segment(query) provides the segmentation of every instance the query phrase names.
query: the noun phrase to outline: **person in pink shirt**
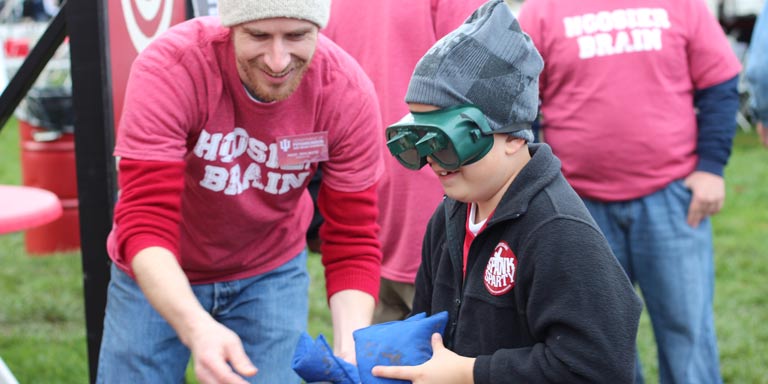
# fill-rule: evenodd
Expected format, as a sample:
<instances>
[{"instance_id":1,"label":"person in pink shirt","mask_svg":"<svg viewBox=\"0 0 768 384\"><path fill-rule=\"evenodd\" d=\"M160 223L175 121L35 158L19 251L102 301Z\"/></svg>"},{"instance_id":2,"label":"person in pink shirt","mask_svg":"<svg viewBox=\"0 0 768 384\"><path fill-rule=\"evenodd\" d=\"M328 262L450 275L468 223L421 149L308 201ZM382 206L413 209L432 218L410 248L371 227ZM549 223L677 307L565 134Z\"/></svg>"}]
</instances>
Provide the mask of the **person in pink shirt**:
<instances>
[{"instance_id":1,"label":"person in pink shirt","mask_svg":"<svg viewBox=\"0 0 768 384\"><path fill-rule=\"evenodd\" d=\"M464 22L486 0L395 0L376 2L353 0L332 0L329 25L321 32L329 37L357 60L373 82L377 92L384 127L394 123L410 112L404 100L409 80L418 61L434 43ZM414 292L414 281L421 258L421 244L429 217L443 198L443 190L435 175L427 170L413 171L405 169L392 157L385 156L386 171L379 185L379 236L382 246L381 289L374 316L375 323L403 319L411 311ZM382 130L379 137L385 137Z\"/></svg>"},{"instance_id":2,"label":"person in pink shirt","mask_svg":"<svg viewBox=\"0 0 768 384\"><path fill-rule=\"evenodd\" d=\"M133 63L114 154L119 157L119 199L115 208L114 226L107 243L112 265L97 381L103 383L181 383L191 355L198 380L203 383L299 383L290 360L301 332L306 330L308 313L307 251L304 233L313 215L313 203L306 188L313 174L321 168L324 174L318 204L326 220L321 232L328 301L333 319L334 353L354 363L353 331L370 324L379 288L381 251L377 235L377 185L382 172L384 146L379 108L373 85L353 58L319 32L329 19L330 0L220 0L218 17L201 17L177 25L155 40Z\"/></svg>"},{"instance_id":3,"label":"person in pink shirt","mask_svg":"<svg viewBox=\"0 0 768 384\"><path fill-rule=\"evenodd\" d=\"M660 383L721 383L713 311L714 274L711 217L720 211L725 199L724 168L730 155L738 105L737 80L741 67L716 19L701 0L632 0L620 2L593 0L569 2L553 0L526 0L519 14L520 25L531 37L546 63L540 78L541 135L561 160L565 177L585 202L632 282L640 287L651 320L658 349ZM644 381L639 359L635 383Z\"/></svg>"}]
</instances>

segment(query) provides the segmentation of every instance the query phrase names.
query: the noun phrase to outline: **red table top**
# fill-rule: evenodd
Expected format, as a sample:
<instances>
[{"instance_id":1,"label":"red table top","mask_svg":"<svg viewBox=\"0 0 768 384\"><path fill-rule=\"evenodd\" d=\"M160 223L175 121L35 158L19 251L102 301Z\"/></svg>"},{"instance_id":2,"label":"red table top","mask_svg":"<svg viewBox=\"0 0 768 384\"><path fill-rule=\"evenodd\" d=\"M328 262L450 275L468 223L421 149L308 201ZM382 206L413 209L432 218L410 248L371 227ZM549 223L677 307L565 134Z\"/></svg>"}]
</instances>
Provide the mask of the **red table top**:
<instances>
[{"instance_id":1,"label":"red table top","mask_svg":"<svg viewBox=\"0 0 768 384\"><path fill-rule=\"evenodd\" d=\"M40 188L25 186L0 185L0 234L24 230L52 222L62 215L62 207L59 199L54 193Z\"/></svg>"}]
</instances>

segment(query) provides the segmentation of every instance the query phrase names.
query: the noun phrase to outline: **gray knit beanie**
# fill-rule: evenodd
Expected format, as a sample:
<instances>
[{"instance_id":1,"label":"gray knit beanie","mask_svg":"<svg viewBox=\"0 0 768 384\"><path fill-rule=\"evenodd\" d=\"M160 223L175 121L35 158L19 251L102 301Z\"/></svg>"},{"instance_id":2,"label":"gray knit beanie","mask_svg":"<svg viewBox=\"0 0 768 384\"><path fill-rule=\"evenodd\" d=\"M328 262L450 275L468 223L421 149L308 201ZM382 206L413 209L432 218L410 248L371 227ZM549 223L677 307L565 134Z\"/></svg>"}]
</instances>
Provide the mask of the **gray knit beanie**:
<instances>
[{"instance_id":1,"label":"gray knit beanie","mask_svg":"<svg viewBox=\"0 0 768 384\"><path fill-rule=\"evenodd\" d=\"M284 17L307 20L323 28L327 25L330 13L330 4L331 0L218 0L218 11L220 19L222 25L228 27L251 21L270 18Z\"/></svg>"},{"instance_id":2,"label":"gray knit beanie","mask_svg":"<svg viewBox=\"0 0 768 384\"><path fill-rule=\"evenodd\" d=\"M532 142L534 138L530 126L537 116L539 96L538 81L544 62L528 35L522 32L518 22L503 0L491 0L480 7L458 28L437 42L418 63L411 79L405 99L407 103L417 103L433 105L444 108L465 104L472 104L480 108L486 116L493 132L506 133Z\"/></svg>"}]
</instances>

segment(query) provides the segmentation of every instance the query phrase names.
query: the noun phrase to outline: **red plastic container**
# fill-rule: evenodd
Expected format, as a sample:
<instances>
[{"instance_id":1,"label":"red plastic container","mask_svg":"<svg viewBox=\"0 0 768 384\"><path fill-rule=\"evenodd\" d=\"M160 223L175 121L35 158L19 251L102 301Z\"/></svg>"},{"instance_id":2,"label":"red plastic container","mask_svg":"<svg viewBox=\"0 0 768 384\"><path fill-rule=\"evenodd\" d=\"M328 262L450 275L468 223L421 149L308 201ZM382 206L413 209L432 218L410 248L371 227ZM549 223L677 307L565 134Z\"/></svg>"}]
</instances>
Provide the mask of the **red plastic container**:
<instances>
[{"instance_id":1,"label":"red plastic container","mask_svg":"<svg viewBox=\"0 0 768 384\"><path fill-rule=\"evenodd\" d=\"M29 54L30 48L30 43L29 39L25 38L7 38L4 43L5 56L9 58L25 57Z\"/></svg>"},{"instance_id":2,"label":"red plastic container","mask_svg":"<svg viewBox=\"0 0 768 384\"><path fill-rule=\"evenodd\" d=\"M70 133L60 133L59 137L44 137L55 133L46 130L32 125L25 121L19 119L21 154L22 184L45 189L50 191L57 195L62 203L63 211L62 217L51 223L28 230L25 234L25 244L27 253L34 255L43 255L61 251L72 251L80 248L79 218L74 143L74 135Z\"/></svg>"}]
</instances>

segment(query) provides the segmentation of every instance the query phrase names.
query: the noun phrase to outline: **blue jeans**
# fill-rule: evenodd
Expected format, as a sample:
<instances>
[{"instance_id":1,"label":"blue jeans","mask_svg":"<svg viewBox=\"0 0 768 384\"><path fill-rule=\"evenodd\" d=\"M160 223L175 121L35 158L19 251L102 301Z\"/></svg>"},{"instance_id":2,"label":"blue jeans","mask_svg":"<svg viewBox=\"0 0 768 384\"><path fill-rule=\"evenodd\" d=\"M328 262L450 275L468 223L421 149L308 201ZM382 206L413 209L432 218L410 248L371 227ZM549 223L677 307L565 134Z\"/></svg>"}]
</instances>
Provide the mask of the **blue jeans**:
<instances>
[{"instance_id":1,"label":"blue jeans","mask_svg":"<svg viewBox=\"0 0 768 384\"><path fill-rule=\"evenodd\" d=\"M640 287L652 324L658 350L660 383L722 383L713 315L714 277L711 221L707 218L695 229L685 222L692 193L678 180L659 191L638 199L620 202L601 202L585 199L585 204L607 238L616 256L632 282ZM639 361L636 370L636 383L644 382Z\"/></svg>"},{"instance_id":2,"label":"blue jeans","mask_svg":"<svg viewBox=\"0 0 768 384\"><path fill-rule=\"evenodd\" d=\"M240 280L191 286L195 295L205 309L218 321L238 334L248 355L259 370L254 377L248 378L251 383L299 383L300 379L291 368L291 360L301 332L306 330L308 313L308 291L307 252L303 251L289 262L268 273ZM109 285L103 337L99 358L97 383L184 383L185 372L190 356L190 350L181 343L174 330L150 305L134 280L113 265Z\"/></svg>"}]
</instances>

